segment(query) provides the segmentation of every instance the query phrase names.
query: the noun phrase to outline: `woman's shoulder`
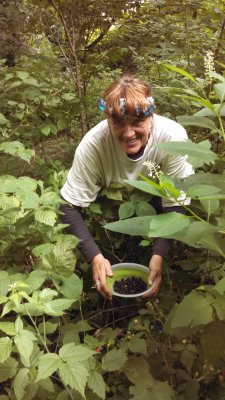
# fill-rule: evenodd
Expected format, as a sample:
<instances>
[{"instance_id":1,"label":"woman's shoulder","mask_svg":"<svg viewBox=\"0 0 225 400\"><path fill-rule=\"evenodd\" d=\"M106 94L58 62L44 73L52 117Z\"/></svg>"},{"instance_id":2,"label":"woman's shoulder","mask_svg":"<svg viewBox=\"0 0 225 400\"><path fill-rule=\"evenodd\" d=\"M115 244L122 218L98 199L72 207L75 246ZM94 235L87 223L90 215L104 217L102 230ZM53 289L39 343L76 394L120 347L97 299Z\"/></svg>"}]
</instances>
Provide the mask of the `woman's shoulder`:
<instances>
[{"instance_id":1,"label":"woman's shoulder","mask_svg":"<svg viewBox=\"0 0 225 400\"><path fill-rule=\"evenodd\" d=\"M110 132L107 120L103 120L88 131L82 139L77 148L76 151L77 154L89 153L92 154L96 152L96 150L98 154L104 146L104 143L107 143L109 139L108 139L110 135Z\"/></svg>"},{"instance_id":2,"label":"woman's shoulder","mask_svg":"<svg viewBox=\"0 0 225 400\"><path fill-rule=\"evenodd\" d=\"M164 136L170 140L181 140L187 138L187 134L186 131L183 126L174 120L171 119L160 115L155 114L154 116L155 128L155 134L163 139Z\"/></svg>"}]
</instances>

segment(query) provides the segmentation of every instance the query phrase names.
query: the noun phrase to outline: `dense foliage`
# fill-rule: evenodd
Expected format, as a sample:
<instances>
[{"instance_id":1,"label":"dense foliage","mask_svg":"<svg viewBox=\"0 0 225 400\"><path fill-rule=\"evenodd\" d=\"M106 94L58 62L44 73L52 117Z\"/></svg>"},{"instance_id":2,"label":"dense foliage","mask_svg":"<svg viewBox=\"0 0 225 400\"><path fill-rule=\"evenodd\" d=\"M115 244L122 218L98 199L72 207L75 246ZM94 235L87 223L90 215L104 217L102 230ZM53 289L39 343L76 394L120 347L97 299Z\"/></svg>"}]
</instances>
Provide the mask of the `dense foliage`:
<instances>
[{"instance_id":1,"label":"dense foliage","mask_svg":"<svg viewBox=\"0 0 225 400\"><path fill-rule=\"evenodd\" d=\"M4 0L0 6L1 57L0 72L0 149L1 153L0 170L0 400L126 399L223 400L225 395L225 296L225 168L225 73L224 56L225 7L222 1L181 0L174 6L167 0L96 1L70 0ZM59 217L60 190L72 160L74 149L87 130L102 118L95 105L103 88L123 71L132 70L152 83L157 105L157 112L175 119L187 128L190 140L185 143L168 143L160 146L168 154L187 155L197 173L182 181L173 181L154 165L149 165L149 177L104 189L97 201L85 211L86 222L96 240L112 262L131 260L146 264L148 259L148 248L154 238L159 236L174 239L169 258L165 263L163 284L157 299L127 303L115 301L101 305L92 284L90 270L76 249L77 238L66 234ZM184 215L173 213L157 216L148 202L151 196L178 199L182 192L193 200ZM127 185L134 188L132 192L126 190Z\"/></svg>"}]
</instances>

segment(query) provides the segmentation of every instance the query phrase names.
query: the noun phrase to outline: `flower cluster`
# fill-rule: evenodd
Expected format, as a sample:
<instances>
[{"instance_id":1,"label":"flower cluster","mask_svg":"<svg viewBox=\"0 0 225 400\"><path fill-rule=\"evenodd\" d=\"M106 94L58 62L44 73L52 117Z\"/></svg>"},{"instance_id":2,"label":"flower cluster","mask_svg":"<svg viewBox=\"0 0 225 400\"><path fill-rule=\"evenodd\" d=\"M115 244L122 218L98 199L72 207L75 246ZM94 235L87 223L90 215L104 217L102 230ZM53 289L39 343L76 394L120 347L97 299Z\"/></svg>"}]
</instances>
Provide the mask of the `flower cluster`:
<instances>
[{"instance_id":1,"label":"flower cluster","mask_svg":"<svg viewBox=\"0 0 225 400\"><path fill-rule=\"evenodd\" d=\"M142 164L145 165L147 167L149 171L148 176L152 177L153 179L157 178L159 181L160 177L160 174L162 174L162 171L160 170L160 166L155 163L151 161L146 161Z\"/></svg>"},{"instance_id":2,"label":"flower cluster","mask_svg":"<svg viewBox=\"0 0 225 400\"><path fill-rule=\"evenodd\" d=\"M206 78L210 83L212 79L211 75L210 77L211 72L215 72L214 57L214 55L212 51L210 50L208 50L205 55L204 57L204 61L205 75Z\"/></svg>"}]
</instances>

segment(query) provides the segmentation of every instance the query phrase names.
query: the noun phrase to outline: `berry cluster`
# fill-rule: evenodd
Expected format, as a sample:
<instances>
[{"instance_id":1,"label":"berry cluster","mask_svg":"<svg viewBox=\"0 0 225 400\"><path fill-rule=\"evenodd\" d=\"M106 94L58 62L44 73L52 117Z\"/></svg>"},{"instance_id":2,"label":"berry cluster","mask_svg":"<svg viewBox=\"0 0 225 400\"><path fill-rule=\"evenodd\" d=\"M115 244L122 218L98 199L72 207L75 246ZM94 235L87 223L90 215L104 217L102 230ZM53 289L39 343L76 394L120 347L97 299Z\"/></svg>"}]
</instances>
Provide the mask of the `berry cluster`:
<instances>
[{"instance_id":1,"label":"berry cluster","mask_svg":"<svg viewBox=\"0 0 225 400\"><path fill-rule=\"evenodd\" d=\"M135 277L131 277L129 278L123 278L120 280L116 280L114 284L114 291L120 294L137 294L143 292L147 290L147 284L140 278Z\"/></svg>"}]
</instances>

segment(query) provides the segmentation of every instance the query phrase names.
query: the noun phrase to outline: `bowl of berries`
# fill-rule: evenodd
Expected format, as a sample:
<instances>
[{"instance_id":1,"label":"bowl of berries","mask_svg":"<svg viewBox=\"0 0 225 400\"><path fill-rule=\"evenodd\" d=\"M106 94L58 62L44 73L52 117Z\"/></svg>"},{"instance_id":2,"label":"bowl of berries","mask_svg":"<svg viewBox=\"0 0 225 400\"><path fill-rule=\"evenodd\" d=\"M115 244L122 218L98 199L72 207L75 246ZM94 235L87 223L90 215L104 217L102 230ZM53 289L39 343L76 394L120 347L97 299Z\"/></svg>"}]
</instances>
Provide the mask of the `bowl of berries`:
<instances>
[{"instance_id":1,"label":"bowl of berries","mask_svg":"<svg viewBox=\"0 0 225 400\"><path fill-rule=\"evenodd\" d=\"M152 285L148 284L149 269L147 267L140 264L132 263L121 263L112 265L113 277L107 277L107 283L112 292L113 295L121 297L128 297L126 298L135 297L139 297L144 295L150 293L154 286L154 281Z\"/></svg>"}]
</instances>

